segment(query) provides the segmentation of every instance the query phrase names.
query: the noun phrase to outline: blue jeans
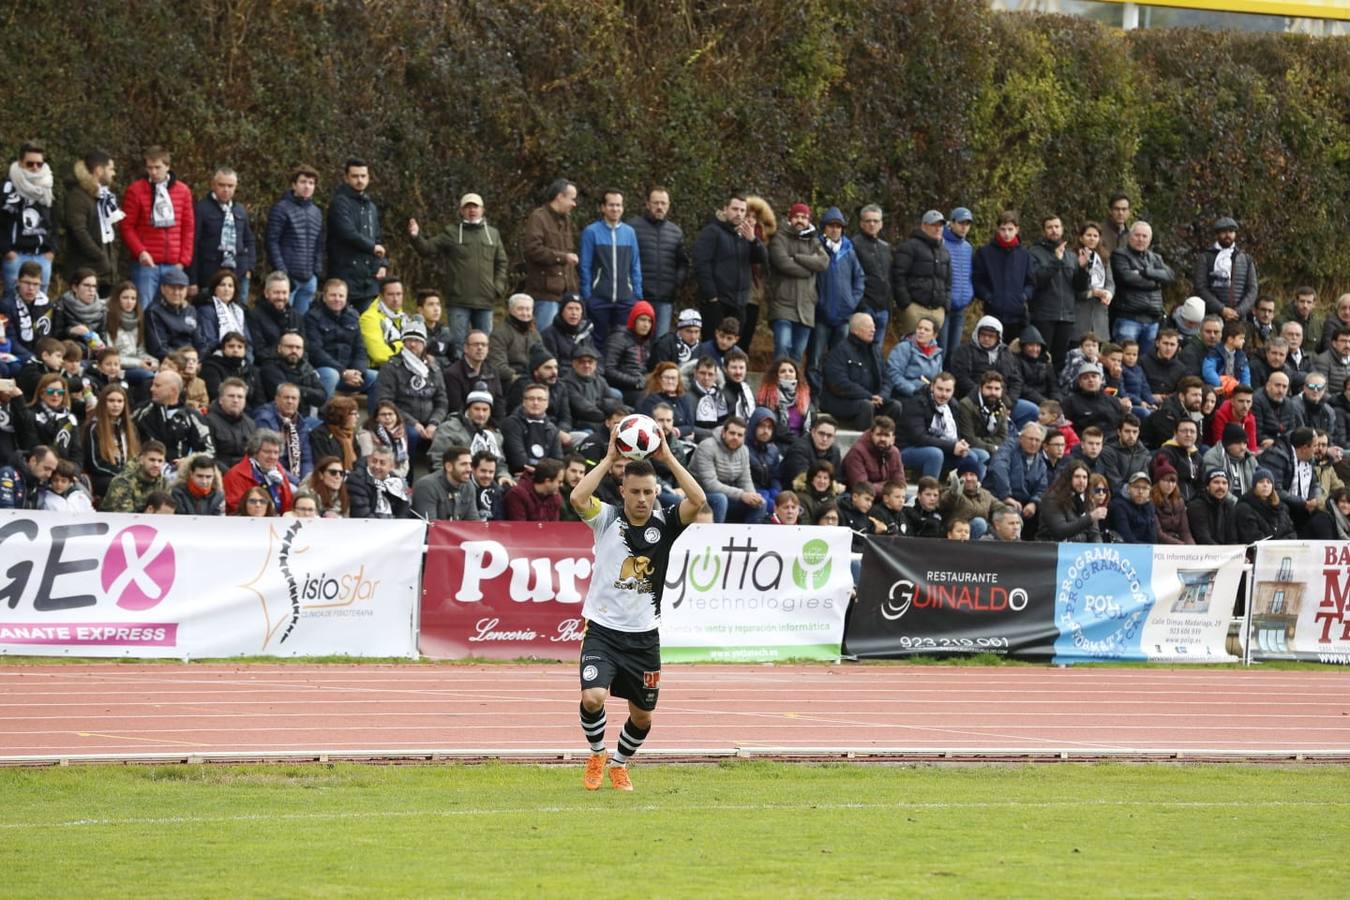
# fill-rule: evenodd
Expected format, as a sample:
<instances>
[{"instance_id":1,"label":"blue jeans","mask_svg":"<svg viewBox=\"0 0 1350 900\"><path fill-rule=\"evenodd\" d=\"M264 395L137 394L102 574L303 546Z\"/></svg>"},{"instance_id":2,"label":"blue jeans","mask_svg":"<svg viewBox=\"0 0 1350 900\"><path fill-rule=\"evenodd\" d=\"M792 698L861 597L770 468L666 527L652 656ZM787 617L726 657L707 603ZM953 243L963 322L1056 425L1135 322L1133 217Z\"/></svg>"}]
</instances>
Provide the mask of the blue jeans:
<instances>
[{"instance_id":1,"label":"blue jeans","mask_svg":"<svg viewBox=\"0 0 1350 900\"><path fill-rule=\"evenodd\" d=\"M654 337L659 337L669 332L673 313L673 301L664 301L648 300L655 312Z\"/></svg>"},{"instance_id":2,"label":"blue jeans","mask_svg":"<svg viewBox=\"0 0 1350 900\"><path fill-rule=\"evenodd\" d=\"M949 311L937 336L937 342L945 351L950 352L960 345L963 335L966 309Z\"/></svg>"},{"instance_id":3,"label":"blue jeans","mask_svg":"<svg viewBox=\"0 0 1350 900\"><path fill-rule=\"evenodd\" d=\"M319 367L316 372L328 398L332 399L341 379L341 370L329 367ZM365 376L360 392L370 395L377 376L376 370L366 369ZM346 392L353 389L345 388Z\"/></svg>"},{"instance_id":4,"label":"blue jeans","mask_svg":"<svg viewBox=\"0 0 1350 900\"><path fill-rule=\"evenodd\" d=\"M1138 342L1141 359L1147 357L1151 352L1160 328L1160 322L1146 323L1124 318L1116 319L1112 329L1112 338L1115 343L1119 344L1126 340L1134 340Z\"/></svg>"},{"instance_id":5,"label":"blue jeans","mask_svg":"<svg viewBox=\"0 0 1350 900\"><path fill-rule=\"evenodd\" d=\"M593 298L587 301L587 314L594 326L592 339L598 350L603 351L611 332L625 330L628 317L635 302L621 302L617 304Z\"/></svg>"},{"instance_id":6,"label":"blue jeans","mask_svg":"<svg viewBox=\"0 0 1350 900\"><path fill-rule=\"evenodd\" d=\"M906 468L914 468L920 471L921 475L934 478L940 477L945 457L943 452L939 447L927 446L923 447L910 447L902 449L901 453L902 463Z\"/></svg>"},{"instance_id":7,"label":"blue jeans","mask_svg":"<svg viewBox=\"0 0 1350 900\"><path fill-rule=\"evenodd\" d=\"M848 323L836 326L832 326L818 321L814 327L814 342L811 358L811 369L821 375L821 380L823 385L823 361L829 350L848 337Z\"/></svg>"},{"instance_id":8,"label":"blue jeans","mask_svg":"<svg viewBox=\"0 0 1350 900\"><path fill-rule=\"evenodd\" d=\"M38 263L42 267L41 282L41 290L46 293L49 285L52 265L52 261L42 254L18 253L14 259L5 259L3 265L4 282L6 295L15 293L20 268L24 263L30 261Z\"/></svg>"},{"instance_id":9,"label":"blue jeans","mask_svg":"<svg viewBox=\"0 0 1350 900\"><path fill-rule=\"evenodd\" d=\"M560 308L560 301L542 299L535 297L534 320L537 330L542 333L553 321Z\"/></svg>"},{"instance_id":10,"label":"blue jeans","mask_svg":"<svg viewBox=\"0 0 1350 900\"><path fill-rule=\"evenodd\" d=\"M472 309L452 307L447 310L447 322L450 332L451 344L457 352L461 353L470 330L479 330L489 335L491 334L493 322L493 311L489 309Z\"/></svg>"},{"instance_id":11,"label":"blue jeans","mask_svg":"<svg viewBox=\"0 0 1350 900\"><path fill-rule=\"evenodd\" d=\"M884 345L890 316L890 310L858 310L863 312L867 312L873 320L876 328L873 343L879 346Z\"/></svg>"},{"instance_id":12,"label":"blue jeans","mask_svg":"<svg viewBox=\"0 0 1350 900\"><path fill-rule=\"evenodd\" d=\"M303 317L310 307L317 290L318 279L316 275L312 275L309 279L303 282L294 282L290 295L290 304L299 316Z\"/></svg>"},{"instance_id":13,"label":"blue jeans","mask_svg":"<svg viewBox=\"0 0 1350 900\"><path fill-rule=\"evenodd\" d=\"M738 499L732 500L724 493L708 490L706 494L708 504L713 514L715 523L734 522L749 524L761 524L767 516L766 507L762 506L755 508L749 506Z\"/></svg>"},{"instance_id":14,"label":"blue jeans","mask_svg":"<svg viewBox=\"0 0 1350 900\"><path fill-rule=\"evenodd\" d=\"M142 308L147 307L157 296L160 283L164 274L172 270L182 271L181 266L171 265L160 265L144 266L133 262L132 271L132 279L136 287Z\"/></svg>"},{"instance_id":15,"label":"blue jeans","mask_svg":"<svg viewBox=\"0 0 1350 900\"><path fill-rule=\"evenodd\" d=\"M789 358L800 363L804 355L812 333L812 327L803 324L777 318L770 323L773 338L775 359Z\"/></svg>"}]
</instances>

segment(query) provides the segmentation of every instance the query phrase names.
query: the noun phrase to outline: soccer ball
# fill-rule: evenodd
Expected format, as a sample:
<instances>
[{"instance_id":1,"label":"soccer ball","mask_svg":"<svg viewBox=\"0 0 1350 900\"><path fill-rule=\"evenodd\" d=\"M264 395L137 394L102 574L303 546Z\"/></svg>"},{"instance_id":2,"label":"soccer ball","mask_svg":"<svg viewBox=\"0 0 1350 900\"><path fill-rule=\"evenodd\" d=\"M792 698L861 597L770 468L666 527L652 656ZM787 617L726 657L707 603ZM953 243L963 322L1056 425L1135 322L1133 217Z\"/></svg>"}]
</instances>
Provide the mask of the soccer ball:
<instances>
[{"instance_id":1,"label":"soccer ball","mask_svg":"<svg viewBox=\"0 0 1350 900\"><path fill-rule=\"evenodd\" d=\"M635 414L626 417L618 423L615 441L615 447L621 455L631 460L642 460L657 450L661 441L658 425L650 417L640 414Z\"/></svg>"}]
</instances>

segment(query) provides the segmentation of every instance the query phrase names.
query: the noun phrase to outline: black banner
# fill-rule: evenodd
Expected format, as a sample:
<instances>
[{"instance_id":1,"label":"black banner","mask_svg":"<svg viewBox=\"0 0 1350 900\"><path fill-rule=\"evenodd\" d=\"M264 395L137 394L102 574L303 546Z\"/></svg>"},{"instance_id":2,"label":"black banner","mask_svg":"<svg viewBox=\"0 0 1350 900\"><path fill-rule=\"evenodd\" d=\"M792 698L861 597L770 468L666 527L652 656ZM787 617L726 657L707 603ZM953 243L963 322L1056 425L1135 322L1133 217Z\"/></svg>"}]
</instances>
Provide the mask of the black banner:
<instances>
[{"instance_id":1,"label":"black banner","mask_svg":"<svg viewBox=\"0 0 1350 900\"><path fill-rule=\"evenodd\" d=\"M1053 657L1056 638L1054 587L1059 547L1052 543L958 542L904 537L868 538L865 545L858 596L845 630L844 653L862 658L890 658L985 653L1040 659Z\"/></svg>"}]
</instances>

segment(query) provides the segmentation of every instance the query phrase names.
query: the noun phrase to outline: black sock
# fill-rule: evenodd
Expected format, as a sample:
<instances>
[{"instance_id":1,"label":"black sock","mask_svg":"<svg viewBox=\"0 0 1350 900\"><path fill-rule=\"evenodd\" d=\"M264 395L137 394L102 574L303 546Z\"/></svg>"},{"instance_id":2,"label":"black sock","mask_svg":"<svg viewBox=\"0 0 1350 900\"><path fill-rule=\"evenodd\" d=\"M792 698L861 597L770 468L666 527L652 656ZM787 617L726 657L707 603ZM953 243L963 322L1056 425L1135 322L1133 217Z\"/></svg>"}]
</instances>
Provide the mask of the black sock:
<instances>
[{"instance_id":1,"label":"black sock","mask_svg":"<svg viewBox=\"0 0 1350 900\"><path fill-rule=\"evenodd\" d=\"M607 724L606 710L603 706L596 712L589 712L584 704L580 704L580 720L582 729L593 752L604 752L604 741Z\"/></svg>"},{"instance_id":2,"label":"black sock","mask_svg":"<svg viewBox=\"0 0 1350 900\"><path fill-rule=\"evenodd\" d=\"M638 751L650 731L650 727L646 729L638 728L630 716L622 730L617 749L613 759L616 764L623 765Z\"/></svg>"}]
</instances>

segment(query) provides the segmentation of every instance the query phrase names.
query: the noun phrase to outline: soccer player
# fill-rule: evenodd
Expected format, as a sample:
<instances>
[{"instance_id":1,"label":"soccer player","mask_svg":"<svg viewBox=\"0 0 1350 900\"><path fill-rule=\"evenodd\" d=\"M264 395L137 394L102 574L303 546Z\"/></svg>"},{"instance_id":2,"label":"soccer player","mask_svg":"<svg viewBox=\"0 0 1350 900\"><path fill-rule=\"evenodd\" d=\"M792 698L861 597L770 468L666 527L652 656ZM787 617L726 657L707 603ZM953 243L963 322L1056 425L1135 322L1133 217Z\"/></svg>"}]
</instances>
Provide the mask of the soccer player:
<instances>
[{"instance_id":1,"label":"soccer player","mask_svg":"<svg viewBox=\"0 0 1350 900\"><path fill-rule=\"evenodd\" d=\"M585 769L584 784L589 791L601 788L607 760L605 749L606 716L605 703L610 693L629 701L629 717L623 728L609 772L614 789L632 791L626 764L647 737L659 693L661 664L658 625L667 562L676 538L706 504L705 491L670 450L664 435L652 458L669 468L685 498L662 508L657 503L659 488L653 466L648 460L628 461L621 486L622 509L600 501L593 494L620 458L611 432L607 455L571 489L570 502L580 518L590 526L595 536L594 565L582 613L587 625L579 662L581 686L580 722L592 752Z\"/></svg>"}]
</instances>

